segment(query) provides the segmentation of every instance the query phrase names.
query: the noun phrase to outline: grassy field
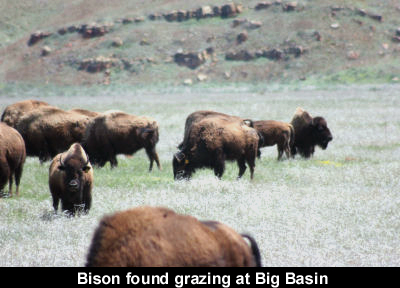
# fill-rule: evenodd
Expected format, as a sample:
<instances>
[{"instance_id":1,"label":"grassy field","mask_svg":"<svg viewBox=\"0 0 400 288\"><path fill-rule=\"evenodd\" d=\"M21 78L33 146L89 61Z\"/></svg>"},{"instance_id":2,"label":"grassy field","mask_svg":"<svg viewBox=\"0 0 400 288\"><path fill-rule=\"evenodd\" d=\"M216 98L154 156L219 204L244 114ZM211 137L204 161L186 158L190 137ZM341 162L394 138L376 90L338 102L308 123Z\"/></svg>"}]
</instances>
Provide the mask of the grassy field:
<instances>
[{"instance_id":1,"label":"grassy field","mask_svg":"<svg viewBox=\"0 0 400 288\"><path fill-rule=\"evenodd\" d=\"M82 266L95 228L103 215L141 205L160 205L203 219L217 220L226 223L238 231L251 233L258 241L262 254L263 264L267 266L400 266L400 183L398 177L400 173L400 86L394 85L338 87L290 89L279 88L266 90L261 87L242 86L221 88L206 87L178 88L163 90L156 88L147 90L126 86L116 86L83 88L48 86L43 87L4 85L0 91L0 109L4 109L7 105L23 99L33 98L43 100L66 109L80 107L97 111L119 109L132 114L152 116L158 120L160 127L160 140L157 147L163 166L163 171L147 172L149 163L144 152L140 151L131 158L118 157L119 166L113 170L108 166L95 170L95 183L92 208L88 215L72 218L53 214L52 202L47 183L49 162L40 166L38 158L28 158L25 165L19 198L0 198L0 266ZM313 159L307 160L298 159L276 162L277 152L275 147L263 148L261 160L257 160L254 180L250 182L248 170L241 180L236 180L238 169L235 163L229 163L222 180L216 179L211 170L199 170L191 181L173 182L171 159L183 135L184 120L189 113L199 109L209 109L256 119L272 119L289 121L298 105L304 108L314 116L322 115L326 118L334 138L326 151L317 149Z\"/></svg>"}]
</instances>

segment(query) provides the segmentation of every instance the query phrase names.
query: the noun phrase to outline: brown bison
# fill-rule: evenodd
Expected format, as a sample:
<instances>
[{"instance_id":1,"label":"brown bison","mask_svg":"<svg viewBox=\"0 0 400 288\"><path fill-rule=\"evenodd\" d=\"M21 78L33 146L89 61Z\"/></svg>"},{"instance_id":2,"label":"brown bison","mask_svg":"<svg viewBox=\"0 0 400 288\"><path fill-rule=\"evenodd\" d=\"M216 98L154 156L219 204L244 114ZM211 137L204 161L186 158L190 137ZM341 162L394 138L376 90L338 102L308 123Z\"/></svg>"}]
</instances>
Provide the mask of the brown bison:
<instances>
[{"instance_id":1,"label":"brown bison","mask_svg":"<svg viewBox=\"0 0 400 288\"><path fill-rule=\"evenodd\" d=\"M26 158L26 154L24 141L18 131L4 123L0 123L0 193L8 181L9 185L9 189L8 193L11 197L13 195L12 191L13 177L15 178L16 188L16 195L19 196L19 186L24 164Z\"/></svg>"},{"instance_id":2,"label":"brown bison","mask_svg":"<svg viewBox=\"0 0 400 288\"><path fill-rule=\"evenodd\" d=\"M175 179L190 178L197 168L206 167L214 169L215 176L221 178L225 169L225 160L237 161L239 168L239 178L243 175L246 169L246 161L250 169L251 179L253 178L255 164L260 138L256 130L241 122L235 121L217 115L213 117L207 117L197 122L192 124L187 138L182 144L180 151L175 154L173 158L173 170Z\"/></svg>"},{"instance_id":3,"label":"brown bison","mask_svg":"<svg viewBox=\"0 0 400 288\"><path fill-rule=\"evenodd\" d=\"M32 156L38 156L40 161L42 162L50 160L57 154L67 150L72 144L81 142L87 126L92 118L78 113L65 111L55 107L50 106L48 107L42 107L27 113L22 117L20 119L16 128L25 140L27 155Z\"/></svg>"},{"instance_id":4,"label":"brown bison","mask_svg":"<svg viewBox=\"0 0 400 288\"><path fill-rule=\"evenodd\" d=\"M100 115L101 113L88 110L80 108L76 108L69 110L69 112L73 112L83 115L93 118Z\"/></svg>"},{"instance_id":5,"label":"brown bison","mask_svg":"<svg viewBox=\"0 0 400 288\"><path fill-rule=\"evenodd\" d=\"M191 216L177 214L168 208L143 206L104 217L95 231L88 253L86 267L203 267L248 267L261 266L261 259L258 247L253 238L247 235L241 235L222 223L211 221L202 222ZM243 236L250 240L250 245L244 240Z\"/></svg>"},{"instance_id":6,"label":"brown bison","mask_svg":"<svg viewBox=\"0 0 400 288\"><path fill-rule=\"evenodd\" d=\"M20 101L10 105L5 108L1 117L1 121L14 128L16 128L17 123L19 120L24 114L36 109L46 106L50 106L49 104L43 101L33 100L23 100L25 101Z\"/></svg>"},{"instance_id":7,"label":"brown bison","mask_svg":"<svg viewBox=\"0 0 400 288\"><path fill-rule=\"evenodd\" d=\"M263 137L263 143L262 147L271 146L277 145L278 153L278 160L281 160L284 152L285 152L287 158L290 158L291 154L291 147L294 142L294 130L292 125L288 123L279 121L269 120L263 120L261 121L253 121L254 127Z\"/></svg>"},{"instance_id":8,"label":"brown bison","mask_svg":"<svg viewBox=\"0 0 400 288\"><path fill-rule=\"evenodd\" d=\"M82 143L83 147L87 152L93 164L102 167L109 161L112 168L118 165L116 156L119 154L131 155L140 149L144 148L150 161L149 172L153 167L154 160L160 170L161 166L155 147L159 139L158 124L154 119L144 116L136 116L118 111L109 111L95 117L88 127Z\"/></svg>"},{"instance_id":9,"label":"brown bison","mask_svg":"<svg viewBox=\"0 0 400 288\"><path fill-rule=\"evenodd\" d=\"M327 148L328 144L333 138L326 121L323 117L313 117L307 112L301 108L297 108L294 116L290 123L291 123L294 128L295 134L295 139L291 151L293 157L298 153L303 157L308 158L313 155L315 150L315 146L320 146L324 150Z\"/></svg>"},{"instance_id":10,"label":"brown bison","mask_svg":"<svg viewBox=\"0 0 400 288\"><path fill-rule=\"evenodd\" d=\"M207 110L200 110L195 112L194 112L187 116L185 123L184 134L184 138L182 142L178 145L178 149L181 149L184 142L186 142L191 128L194 123L196 123L201 120L208 117L213 117L217 116L223 119L240 122L241 123L248 125L249 127L253 127L253 123L252 120L248 119L244 119L237 116L234 116L218 112Z\"/></svg>"},{"instance_id":11,"label":"brown bison","mask_svg":"<svg viewBox=\"0 0 400 288\"><path fill-rule=\"evenodd\" d=\"M53 201L53 206L56 214L57 213L59 202L61 199L62 209L61 210L73 215L78 211L88 212L91 206L92 197L91 193L93 185L93 170L89 161L89 159L81 145L75 142L66 152L58 154L52 161L49 170L49 186Z\"/></svg>"}]
</instances>

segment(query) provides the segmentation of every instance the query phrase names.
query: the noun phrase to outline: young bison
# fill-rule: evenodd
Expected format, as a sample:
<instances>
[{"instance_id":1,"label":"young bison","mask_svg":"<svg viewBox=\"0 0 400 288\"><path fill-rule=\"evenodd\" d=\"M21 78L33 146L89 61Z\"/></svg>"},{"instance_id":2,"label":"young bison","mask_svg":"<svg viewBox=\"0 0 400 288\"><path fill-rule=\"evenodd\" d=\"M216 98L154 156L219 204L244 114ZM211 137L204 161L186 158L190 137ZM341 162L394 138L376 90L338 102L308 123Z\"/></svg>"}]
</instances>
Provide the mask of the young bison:
<instances>
[{"instance_id":1,"label":"young bison","mask_svg":"<svg viewBox=\"0 0 400 288\"><path fill-rule=\"evenodd\" d=\"M202 222L191 216L178 214L167 208L145 206L113 214L103 218L95 232L88 252L86 266L91 267L192 267L248 267L261 266L260 253L256 243L250 236L239 234L229 227L221 223L212 221ZM251 246L247 244L243 237L249 238Z\"/></svg>"},{"instance_id":2,"label":"young bison","mask_svg":"<svg viewBox=\"0 0 400 288\"><path fill-rule=\"evenodd\" d=\"M187 138L182 144L181 150L174 155L173 162L174 179L190 178L197 168L201 168L206 167L214 169L214 174L221 179L225 169L225 160L237 161L239 168L239 178L243 175L246 169L246 161L250 169L250 177L253 179L255 164L260 138L256 130L241 122L236 121L215 115L217 116L205 118L195 123L193 123Z\"/></svg>"},{"instance_id":3,"label":"young bison","mask_svg":"<svg viewBox=\"0 0 400 288\"><path fill-rule=\"evenodd\" d=\"M18 131L4 123L0 123L0 194L8 181L9 185L9 189L8 193L11 197L13 195L12 188L13 181L13 177L15 178L16 188L16 195L19 196L19 186L24 164L26 157L26 153L24 141Z\"/></svg>"},{"instance_id":4,"label":"young bison","mask_svg":"<svg viewBox=\"0 0 400 288\"><path fill-rule=\"evenodd\" d=\"M264 121L253 121L254 127L263 137L263 147L277 145L278 153L278 160L281 160L284 152L285 152L287 158L290 158L291 154L291 147L294 142L294 130L292 125L288 123L278 121L270 120L266 120Z\"/></svg>"},{"instance_id":5,"label":"young bison","mask_svg":"<svg viewBox=\"0 0 400 288\"><path fill-rule=\"evenodd\" d=\"M149 172L153 167L154 160L161 171L161 165L155 147L159 139L158 124L154 119L144 116L136 116L118 111L109 111L94 118L88 127L85 134L82 144L84 148L88 153L93 164L102 167L109 161L112 168L118 165L116 156L119 154L131 155L140 149L144 148L150 161Z\"/></svg>"},{"instance_id":6,"label":"young bison","mask_svg":"<svg viewBox=\"0 0 400 288\"><path fill-rule=\"evenodd\" d=\"M60 199L61 200L62 210L73 215L78 211L88 212L91 206L92 197L91 193L93 185L93 171L88 157L80 144L74 143L69 149L69 150L54 157L49 169L49 186L53 201L53 206L56 214L57 212Z\"/></svg>"}]
</instances>

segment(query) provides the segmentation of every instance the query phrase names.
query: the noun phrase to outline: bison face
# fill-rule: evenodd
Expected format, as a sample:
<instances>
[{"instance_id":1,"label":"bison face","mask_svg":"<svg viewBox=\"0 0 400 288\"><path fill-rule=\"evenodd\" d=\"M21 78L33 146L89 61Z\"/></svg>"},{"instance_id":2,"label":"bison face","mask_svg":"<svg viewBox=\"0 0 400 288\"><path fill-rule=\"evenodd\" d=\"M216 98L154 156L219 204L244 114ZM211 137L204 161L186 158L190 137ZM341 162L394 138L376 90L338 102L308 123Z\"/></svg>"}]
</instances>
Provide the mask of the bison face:
<instances>
[{"instance_id":1,"label":"bison face","mask_svg":"<svg viewBox=\"0 0 400 288\"><path fill-rule=\"evenodd\" d=\"M186 179L190 178L191 174L189 169L188 168L189 161L190 160L186 159L186 155L182 152L178 152L174 154L173 161L173 167L174 179L177 180Z\"/></svg>"},{"instance_id":2,"label":"bison face","mask_svg":"<svg viewBox=\"0 0 400 288\"><path fill-rule=\"evenodd\" d=\"M315 117L312 124L313 128L313 138L316 144L324 150L327 148L328 144L333 138L329 129L327 126L327 123L325 119L321 117Z\"/></svg>"},{"instance_id":3,"label":"bison face","mask_svg":"<svg viewBox=\"0 0 400 288\"><path fill-rule=\"evenodd\" d=\"M71 203L79 204L83 202L83 190L85 183L85 174L88 173L91 168L88 162L82 163L81 159L77 159L71 158L67 161L63 162L60 157L60 164L58 167L59 170L63 171L65 175L64 178L64 186L66 190L66 196Z\"/></svg>"}]
</instances>

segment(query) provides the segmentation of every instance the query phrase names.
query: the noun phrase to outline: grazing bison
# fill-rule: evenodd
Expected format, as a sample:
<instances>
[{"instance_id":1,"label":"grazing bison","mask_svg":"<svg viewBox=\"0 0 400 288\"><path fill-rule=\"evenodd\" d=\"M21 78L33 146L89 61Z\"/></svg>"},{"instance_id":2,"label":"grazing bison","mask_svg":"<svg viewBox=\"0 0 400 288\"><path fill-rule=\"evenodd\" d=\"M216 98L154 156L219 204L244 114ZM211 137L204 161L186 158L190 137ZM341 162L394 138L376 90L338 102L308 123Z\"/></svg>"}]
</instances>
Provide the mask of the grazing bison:
<instances>
[{"instance_id":1,"label":"grazing bison","mask_svg":"<svg viewBox=\"0 0 400 288\"><path fill-rule=\"evenodd\" d=\"M293 157L298 153L303 157L308 158L313 155L315 150L315 146L320 146L324 150L327 148L328 144L333 138L327 124L326 120L322 117L313 117L307 112L301 108L297 108L294 116L291 123L294 128L295 134L295 139L291 151Z\"/></svg>"},{"instance_id":2,"label":"grazing bison","mask_svg":"<svg viewBox=\"0 0 400 288\"><path fill-rule=\"evenodd\" d=\"M25 160L26 156L25 146L24 141L18 131L4 123L0 123L0 190L1 192L8 181L9 185L9 189L8 193L11 197L13 195L12 191L13 177L15 178L16 188L16 195L19 196L19 186Z\"/></svg>"},{"instance_id":3,"label":"grazing bison","mask_svg":"<svg viewBox=\"0 0 400 288\"><path fill-rule=\"evenodd\" d=\"M215 117L217 116L223 119L240 122L245 124L249 126L249 127L253 127L253 123L252 120L248 119L244 119L239 117L226 114L218 112L206 110L202 110L194 112L187 116L185 123L184 134L184 138L182 142L178 145L178 149L181 149L184 142L186 142L191 128L193 124L198 122L203 119L209 117Z\"/></svg>"},{"instance_id":4,"label":"grazing bison","mask_svg":"<svg viewBox=\"0 0 400 288\"><path fill-rule=\"evenodd\" d=\"M104 217L95 231L87 256L86 267L214 267L218 266L227 267L248 267L261 266L261 259L258 247L253 238L247 235L241 235L222 223L211 221L202 222L191 216L177 214L168 208L143 206ZM250 240L250 246L243 238L244 236Z\"/></svg>"},{"instance_id":5,"label":"grazing bison","mask_svg":"<svg viewBox=\"0 0 400 288\"><path fill-rule=\"evenodd\" d=\"M49 104L43 101L33 100L23 100L25 101L20 101L10 105L5 108L1 117L1 121L14 128L16 128L17 123L19 120L24 114L36 109L46 106L50 106Z\"/></svg>"},{"instance_id":6,"label":"grazing bison","mask_svg":"<svg viewBox=\"0 0 400 288\"><path fill-rule=\"evenodd\" d=\"M208 167L213 169L216 176L221 178L224 172L225 166L225 160L237 161L239 168L239 178L243 175L246 169L246 161L250 168L251 180L253 177L255 164L260 138L256 130L240 122L220 117L217 115L213 117L207 117L197 122L192 124L187 138L182 144L181 150L174 155L173 160L174 179L190 178L197 168Z\"/></svg>"},{"instance_id":7,"label":"grazing bison","mask_svg":"<svg viewBox=\"0 0 400 288\"><path fill-rule=\"evenodd\" d=\"M144 148L150 161L149 171L151 172L154 160L160 170L161 166L155 147L159 139L158 125L156 121L150 117L130 115L126 113L118 111L109 111L95 117L88 127L82 143L83 147L87 152L93 164L103 167L108 160L113 168L118 165L116 156L119 154L131 155L140 149Z\"/></svg>"},{"instance_id":8,"label":"grazing bison","mask_svg":"<svg viewBox=\"0 0 400 288\"><path fill-rule=\"evenodd\" d=\"M67 150L72 144L81 142L87 126L92 118L78 113L65 111L55 107L50 106L48 107L42 107L27 113L22 117L18 123L16 128L25 140L27 156L38 156L40 161L42 162L50 160L57 154Z\"/></svg>"},{"instance_id":9,"label":"grazing bison","mask_svg":"<svg viewBox=\"0 0 400 288\"><path fill-rule=\"evenodd\" d=\"M279 121L269 120L265 120L263 121L253 121L254 127L263 137L263 143L262 147L271 146L277 144L278 152L278 160L281 160L284 152L285 152L287 158L290 158L291 154L291 147L294 142L294 130L292 125L288 123Z\"/></svg>"},{"instance_id":10,"label":"grazing bison","mask_svg":"<svg viewBox=\"0 0 400 288\"><path fill-rule=\"evenodd\" d=\"M93 185L93 171L88 157L80 144L74 143L66 152L58 154L52 161L49 170L49 186L53 201L53 206L56 214L57 212L60 199L62 206L62 211L66 211L70 214L74 215L78 211L88 212L91 206L92 197L91 192Z\"/></svg>"}]
</instances>

